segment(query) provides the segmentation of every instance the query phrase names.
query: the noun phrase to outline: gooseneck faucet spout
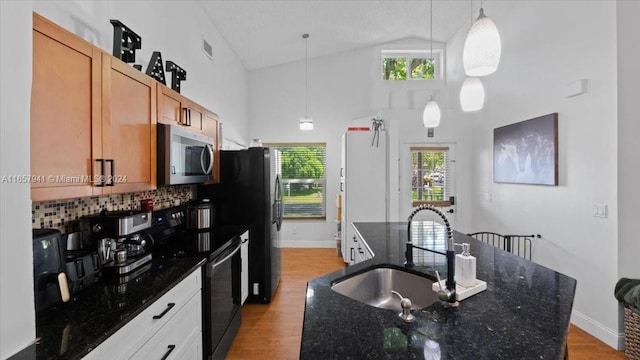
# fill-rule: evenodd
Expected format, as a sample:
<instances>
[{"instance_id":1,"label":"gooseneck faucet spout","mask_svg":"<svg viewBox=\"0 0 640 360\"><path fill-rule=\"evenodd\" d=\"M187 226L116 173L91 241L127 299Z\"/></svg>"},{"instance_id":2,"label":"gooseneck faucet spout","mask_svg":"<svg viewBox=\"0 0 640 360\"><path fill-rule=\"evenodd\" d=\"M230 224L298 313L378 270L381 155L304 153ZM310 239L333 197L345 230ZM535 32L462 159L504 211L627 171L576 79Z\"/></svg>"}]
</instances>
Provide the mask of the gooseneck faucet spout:
<instances>
[{"instance_id":1,"label":"gooseneck faucet spout","mask_svg":"<svg viewBox=\"0 0 640 360\"><path fill-rule=\"evenodd\" d=\"M452 230L449 222L445 215L438 209L430 205L421 205L415 209L408 218L408 240L406 246L406 260L405 267L412 268L416 265L413 261L413 248L415 248L439 254L446 256L447 264L447 272L446 289L442 289L438 292L438 296L441 300L446 301L452 306L457 306L455 276L455 254ZM434 212L443 220L446 230L447 244L447 248L446 252L429 249L417 246L412 243L412 236L411 225L414 217L419 211L428 210Z\"/></svg>"}]
</instances>

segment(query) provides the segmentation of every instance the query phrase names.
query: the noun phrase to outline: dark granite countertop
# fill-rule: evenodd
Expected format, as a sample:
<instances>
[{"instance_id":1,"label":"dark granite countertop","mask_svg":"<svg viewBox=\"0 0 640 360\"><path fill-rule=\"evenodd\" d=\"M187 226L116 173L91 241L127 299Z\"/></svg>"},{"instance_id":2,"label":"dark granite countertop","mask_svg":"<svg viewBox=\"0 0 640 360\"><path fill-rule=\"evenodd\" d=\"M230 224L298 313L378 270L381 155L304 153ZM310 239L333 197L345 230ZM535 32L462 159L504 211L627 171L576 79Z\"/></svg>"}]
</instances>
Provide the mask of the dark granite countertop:
<instances>
[{"instance_id":1,"label":"dark granite countertop","mask_svg":"<svg viewBox=\"0 0 640 360\"><path fill-rule=\"evenodd\" d=\"M9 358L11 360L31 360L80 359L130 321L192 273L202 267L210 256L213 256L218 248L226 246L233 238L247 230L247 225L218 225L210 232L209 242L195 241L196 234L186 231L179 231L168 241L152 249L153 258L151 262L122 277L107 273L96 283L73 295L71 301L36 314L36 342Z\"/></svg>"},{"instance_id":2,"label":"dark granite countertop","mask_svg":"<svg viewBox=\"0 0 640 360\"><path fill-rule=\"evenodd\" d=\"M356 228L373 253L372 259L315 279L308 283L300 356L301 360L318 359L539 359L558 359L564 356L576 284L575 279L501 250L454 231L454 242L471 244L471 254L477 258L477 278L487 282L487 290L461 301L458 308L449 308L439 301L421 310L411 311L417 317L413 323L406 323L397 316L398 311L375 308L332 291L330 287L335 280L361 272L369 267L384 264L404 268L404 254L407 237L407 222L355 223ZM446 277L446 264L444 256L431 254L418 259L414 271L435 279L434 270L438 270L442 276ZM444 248L444 235L430 240L432 246Z\"/></svg>"}]
</instances>

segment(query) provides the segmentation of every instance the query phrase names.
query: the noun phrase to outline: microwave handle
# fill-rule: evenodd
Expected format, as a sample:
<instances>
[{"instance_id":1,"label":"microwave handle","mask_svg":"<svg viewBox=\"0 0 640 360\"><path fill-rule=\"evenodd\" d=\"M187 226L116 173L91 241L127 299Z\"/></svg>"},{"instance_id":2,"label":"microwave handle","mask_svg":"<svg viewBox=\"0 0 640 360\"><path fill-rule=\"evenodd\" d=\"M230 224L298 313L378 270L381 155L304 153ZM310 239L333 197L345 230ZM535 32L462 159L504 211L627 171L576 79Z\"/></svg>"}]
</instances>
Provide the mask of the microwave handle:
<instances>
[{"instance_id":1,"label":"microwave handle","mask_svg":"<svg viewBox=\"0 0 640 360\"><path fill-rule=\"evenodd\" d=\"M212 170L214 163L214 155L213 146L208 144L205 146L209 153L210 159L209 165L205 172L205 174L209 174L213 171Z\"/></svg>"},{"instance_id":2,"label":"microwave handle","mask_svg":"<svg viewBox=\"0 0 640 360\"><path fill-rule=\"evenodd\" d=\"M201 168L204 174L208 174L211 172L213 165L214 160L213 157L213 151L209 144L206 144L202 150L200 158L200 162ZM205 150L209 152L210 157L210 161L208 165L208 167L206 167L205 162Z\"/></svg>"}]
</instances>

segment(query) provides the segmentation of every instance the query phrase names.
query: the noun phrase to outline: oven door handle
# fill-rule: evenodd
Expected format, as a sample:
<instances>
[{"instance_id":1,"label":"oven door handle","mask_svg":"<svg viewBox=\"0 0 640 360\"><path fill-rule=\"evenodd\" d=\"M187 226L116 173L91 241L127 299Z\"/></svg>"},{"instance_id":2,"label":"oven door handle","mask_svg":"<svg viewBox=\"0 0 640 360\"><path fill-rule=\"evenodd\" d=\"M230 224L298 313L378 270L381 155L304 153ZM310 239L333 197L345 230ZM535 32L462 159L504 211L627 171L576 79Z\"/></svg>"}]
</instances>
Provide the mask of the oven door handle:
<instances>
[{"instance_id":1,"label":"oven door handle","mask_svg":"<svg viewBox=\"0 0 640 360\"><path fill-rule=\"evenodd\" d=\"M234 250L228 255L221 260L215 260L212 264L211 268L212 270L219 266L225 262L239 251L241 247L242 243L238 243L238 244Z\"/></svg>"}]
</instances>

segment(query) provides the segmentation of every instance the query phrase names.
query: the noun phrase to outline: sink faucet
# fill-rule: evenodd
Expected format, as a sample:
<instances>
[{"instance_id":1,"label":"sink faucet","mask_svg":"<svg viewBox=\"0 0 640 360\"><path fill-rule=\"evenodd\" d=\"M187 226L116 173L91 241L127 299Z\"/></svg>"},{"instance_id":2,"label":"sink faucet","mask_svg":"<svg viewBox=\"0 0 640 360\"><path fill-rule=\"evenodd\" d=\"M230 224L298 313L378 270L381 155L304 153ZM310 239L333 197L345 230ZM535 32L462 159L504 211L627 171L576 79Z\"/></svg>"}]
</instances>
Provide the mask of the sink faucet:
<instances>
[{"instance_id":1,"label":"sink faucet","mask_svg":"<svg viewBox=\"0 0 640 360\"><path fill-rule=\"evenodd\" d=\"M430 205L421 205L412 212L408 218L408 241L406 244L406 261L405 266L412 269L415 265L413 261L413 248L415 248L439 254L446 256L447 264L447 272L446 289L441 289L438 293L438 298L443 301L447 301L450 306L454 307L458 307L458 302L456 299L456 286L454 278L455 274L455 255L452 231L449 221L441 211ZM446 252L429 249L417 246L412 243L411 234L411 224L414 216L419 212L424 210L428 210L434 212L441 217L446 228L447 244L447 248Z\"/></svg>"}]
</instances>

